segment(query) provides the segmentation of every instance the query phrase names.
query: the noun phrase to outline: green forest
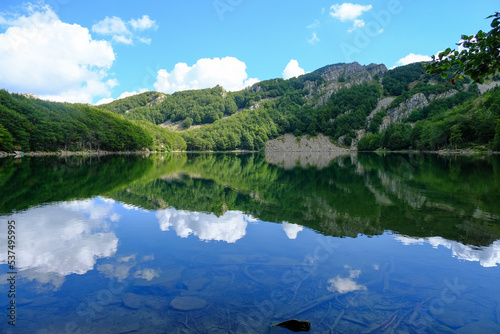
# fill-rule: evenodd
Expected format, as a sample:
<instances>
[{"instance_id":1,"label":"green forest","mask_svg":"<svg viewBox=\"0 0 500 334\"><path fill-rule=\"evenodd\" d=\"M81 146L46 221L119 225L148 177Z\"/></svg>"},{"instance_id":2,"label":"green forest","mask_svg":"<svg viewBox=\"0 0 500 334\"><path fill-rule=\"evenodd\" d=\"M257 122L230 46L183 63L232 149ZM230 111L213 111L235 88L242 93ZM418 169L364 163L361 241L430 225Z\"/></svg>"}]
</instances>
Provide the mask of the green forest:
<instances>
[{"instance_id":1,"label":"green forest","mask_svg":"<svg viewBox=\"0 0 500 334\"><path fill-rule=\"evenodd\" d=\"M500 228L486 215L476 215L478 210L496 216L500 216L500 208L497 202L500 177L500 158L495 155L472 155L456 156L359 153L354 160L349 156L339 157L326 167L320 169L315 167L287 169L267 163L264 154L255 153L233 154L199 154L182 153L149 156L127 155L48 157L27 157L21 160L0 159L0 185L4 195L0 199L0 213L6 214L42 204L102 196L148 210L159 210L170 208L223 215L227 210L236 210L265 221L280 223L284 221L305 226L326 235L356 237L360 234L379 235L388 230L414 237L426 237L438 235L470 245L487 246L500 237ZM387 187L388 182L397 186Z\"/></svg>"},{"instance_id":2,"label":"green forest","mask_svg":"<svg viewBox=\"0 0 500 334\"><path fill-rule=\"evenodd\" d=\"M239 92L228 92L219 86L209 89L178 92L170 95L156 92L147 92L99 106L50 102L0 91L0 151L100 151L200 151L263 150L267 141L288 133L298 136L315 136L321 133L330 137L332 142L345 147L355 147L361 151L412 149L426 151L447 149L500 150L500 88L493 89L481 95L478 86L466 77L452 83L441 76L427 74L423 63L410 64L379 73L371 72L370 67L355 63L330 65L290 80L276 79L263 81ZM423 95L428 102L412 110L404 110L404 117L397 117L400 109ZM390 97L394 101L374 112L380 100ZM500 75L486 77L486 84L500 80Z\"/></svg>"},{"instance_id":3,"label":"green forest","mask_svg":"<svg viewBox=\"0 0 500 334\"><path fill-rule=\"evenodd\" d=\"M158 150L162 149L167 151L185 149L185 144L180 135L158 127L154 127L140 122L133 122L111 112L82 104L58 103L29 98L16 94L10 94L4 90L0 90L0 151L7 151L17 150L24 151L41 151L48 152L60 150L74 151L93 150L116 151L139 151L147 149Z\"/></svg>"}]
</instances>

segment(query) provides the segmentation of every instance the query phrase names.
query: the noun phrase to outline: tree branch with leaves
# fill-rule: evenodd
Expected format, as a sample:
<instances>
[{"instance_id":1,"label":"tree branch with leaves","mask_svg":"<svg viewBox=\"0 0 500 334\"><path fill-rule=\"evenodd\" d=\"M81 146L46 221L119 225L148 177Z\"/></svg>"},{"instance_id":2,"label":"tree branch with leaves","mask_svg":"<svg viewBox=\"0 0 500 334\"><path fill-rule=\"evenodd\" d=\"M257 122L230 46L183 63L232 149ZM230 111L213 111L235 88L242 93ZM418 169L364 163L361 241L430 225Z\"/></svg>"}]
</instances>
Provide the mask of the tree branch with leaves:
<instances>
[{"instance_id":1,"label":"tree branch with leaves","mask_svg":"<svg viewBox=\"0 0 500 334\"><path fill-rule=\"evenodd\" d=\"M463 75L468 76L476 83L483 83L485 78L489 75L495 75L500 69L500 12L496 13L487 17L487 19L493 18L491 25L492 29L487 33L480 30L474 35L462 35L461 40L457 45L464 48L460 51L449 48L435 56L432 57L433 61L426 65L426 71L430 74L441 74L444 79L448 78L450 70L452 71L451 83L454 84L456 78L462 78Z\"/></svg>"}]
</instances>

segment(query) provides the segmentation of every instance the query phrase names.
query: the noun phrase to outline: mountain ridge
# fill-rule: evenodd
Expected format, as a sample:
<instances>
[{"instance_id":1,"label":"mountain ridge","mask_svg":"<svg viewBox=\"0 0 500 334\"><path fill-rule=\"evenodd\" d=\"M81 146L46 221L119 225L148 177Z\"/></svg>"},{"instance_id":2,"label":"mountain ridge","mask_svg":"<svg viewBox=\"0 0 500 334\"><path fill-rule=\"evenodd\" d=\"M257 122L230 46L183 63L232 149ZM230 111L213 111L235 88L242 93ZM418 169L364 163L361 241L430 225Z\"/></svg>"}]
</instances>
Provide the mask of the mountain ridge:
<instances>
[{"instance_id":1,"label":"mountain ridge","mask_svg":"<svg viewBox=\"0 0 500 334\"><path fill-rule=\"evenodd\" d=\"M229 92L220 86L205 89L184 91L167 94L159 92L146 92L95 107L72 103L72 107L95 113L110 112L118 116L126 125L128 120L143 130L150 139L139 150L196 150L207 151L244 150L263 150L266 142L285 134L316 136L321 133L329 137L336 144L353 149L371 150L378 148L400 149L413 148L428 150L462 146L499 150L496 143L500 143L500 126L496 130L496 124L500 122L500 109L488 110L500 96L495 88L483 94L477 85L472 85L468 78L459 81L454 85L438 76L426 74L421 62L388 70L384 64L363 65L356 62L328 65L306 74L286 80L279 78L262 81L237 92ZM5 141L0 148L23 148L18 131L30 133L33 129L40 130L45 127L26 117L26 128L20 130L0 121L0 144ZM60 104L29 98L32 108L65 109L71 104ZM51 150L61 149L63 142L65 150L70 140L66 138L49 145ZM72 149L92 148L96 146L88 141L74 145ZM498 84L500 76L495 76L486 82L490 87ZM175 131L160 129L159 125L170 125ZM110 150L119 150L123 143L112 146ZM6 97L0 104L9 109ZM101 136L97 139L110 141L111 137ZM14 113L27 113L19 108ZM368 139L372 144L366 146ZM63 113L56 117L65 117Z\"/></svg>"}]
</instances>

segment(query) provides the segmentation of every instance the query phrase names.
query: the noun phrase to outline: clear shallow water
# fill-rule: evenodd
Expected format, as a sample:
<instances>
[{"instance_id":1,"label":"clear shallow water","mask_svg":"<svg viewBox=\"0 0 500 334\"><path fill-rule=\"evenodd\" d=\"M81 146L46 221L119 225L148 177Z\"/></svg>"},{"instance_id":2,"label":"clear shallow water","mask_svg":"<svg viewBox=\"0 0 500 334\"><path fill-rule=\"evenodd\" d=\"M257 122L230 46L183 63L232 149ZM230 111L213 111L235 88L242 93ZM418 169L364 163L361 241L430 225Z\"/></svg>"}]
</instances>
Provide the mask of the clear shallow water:
<instances>
[{"instance_id":1,"label":"clear shallow water","mask_svg":"<svg viewBox=\"0 0 500 334\"><path fill-rule=\"evenodd\" d=\"M268 163L261 156L199 155L194 156L179 155L147 158L105 158L94 161L82 160L27 159L21 162L3 161L2 169L4 197L2 211L0 282L2 306L9 302L6 257L8 220L16 220L16 327L8 326L6 316L0 324L1 333L289 333L287 329L269 326L293 318L311 321L311 333L383 333L465 333L498 332L500 328L500 268L498 160L486 159L391 156L387 157L365 156L337 158L329 166L287 169ZM38 198L27 189L38 192Z\"/></svg>"}]
</instances>

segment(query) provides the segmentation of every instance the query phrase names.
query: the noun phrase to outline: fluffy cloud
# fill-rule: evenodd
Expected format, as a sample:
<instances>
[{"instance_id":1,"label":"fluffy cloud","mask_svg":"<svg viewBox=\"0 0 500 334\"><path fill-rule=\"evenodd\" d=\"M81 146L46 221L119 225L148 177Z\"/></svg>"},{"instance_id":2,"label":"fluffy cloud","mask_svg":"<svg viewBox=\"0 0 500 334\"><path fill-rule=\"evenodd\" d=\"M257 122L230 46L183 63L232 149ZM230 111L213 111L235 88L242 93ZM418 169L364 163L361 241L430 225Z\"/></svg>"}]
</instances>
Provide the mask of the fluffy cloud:
<instances>
[{"instance_id":1,"label":"fluffy cloud","mask_svg":"<svg viewBox=\"0 0 500 334\"><path fill-rule=\"evenodd\" d=\"M200 59L193 66L189 66L185 63L177 63L174 68L170 73L164 69L158 70L157 81L154 86L157 91L168 93L172 93L178 91L198 89L211 88L217 85L220 85L229 91L237 91L257 83L259 80L255 78L248 78L246 71L246 64L234 57L224 57L226 58Z\"/></svg>"},{"instance_id":2,"label":"fluffy cloud","mask_svg":"<svg viewBox=\"0 0 500 334\"><path fill-rule=\"evenodd\" d=\"M428 243L435 248L442 246L452 251L452 256L462 260L475 262L479 262L482 267L494 267L500 265L500 240L496 241L488 247L476 248L454 241L447 240L441 237L421 238L413 238L402 236L396 236L395 239L405 245L412 245Z\"/></svg>"},{"instance_id":3,"label":"fluffy cloud","mask_svg":"<svg viewBox=\"0 0 500 334\"><path fill-rule=\"evenodd\" d=\"M332 17L340 19L343 22L348 21L352 21L356 19L361 16L363 12L368 11L372 9L372 5L365 5L365 6L357 4L347 3L340 4L336 4L331 7L332 12L329 13Z\"/></svg>"},{"instance_id":4,"label":"fluffy cloud","mask_svg":"<svg viewBox=\"0 0 500 334\"><path fill-rule=\"evenodd\" d=\"M338 19L343 22L349 21L353 21L353 27L348 31L350 32L354 31L356 28L360 28L364 27L365 23L362 19L358 19L363 13L372 9L372 5L363 5L348 3L341 4L337 4L333 5L330 9L331 9L330 15L333 17Z\"/></svg>"},{"instance_id":5,"label":"fluffy cloud","mask_svg":"<svg viewBox=\"0 0 500 334\"><path fill-rule=\"evenodd\" d=\"M327 282L331 285L326 289L331 292L337 292L341 294L343 294L354 291L361 290L367 290L367 287L356 283L353 278L349 277L350 278L342 278L339 276L336 277L331 279Z\"/></svg>"},{"instance_id":6,"label":"fluffy cloud","mask_svg":"<svg viewBox=\"0 0 500 334\"><path fill-rule=\"evenodd\" d=\"M143 31L148 29L152 29L156 30L158 26L157 27L156 21L150 19L148 15L143 15L143 17L138 19L132 19L126 23L120 18L115 16L113 17L107 17L103 20L93 25L92 30L94 32L103 35L111 36L114 42L132 45L134 40L147 44L151 44L151 39L134 35L128 26L132 27L134 31Z\"/></svg>"},{"instance_id":7,"label":"fluffy cloud","mask_svg":"<svg viewBox=\"0 0 500 334\"><path fill-rule=\"evenodd\" d=\"M94 268L97 259L113 256L116 252L118 244L118 239L114 233L109 230L107 221L113 213L113 206L107 203L99 204L92 200L70 202L31 209L25 212L16 214L12 217L18 224L15 229L22 237L19 242L20 247L16 251L19 261L17 266L20 273L23 277L43 283L52 283L57 289L64 281L64 277L71 274L83 274ZM7 238L5 233L0 233L0 245L3 249L7 249ZM5 263L5 260L0 260L0 264Z\"/></svg>"},{"instance_id":8,"label":"fluffy cloud","mask_svg":"<svg viewBox=\"0 0 500 334\"><path fill-rule=\"evenodd\" d=\"M151 28L155 29L157 28L156 21L150 19L148 15L143 15L143 17L139 19L133 19L129 21L129 23L134 29L138 30L142 30L151 29Z\"/></svg>"},{"instance_id":9,"label":"fluffy cloud","mask_svg":"<svg viewBox=\"0 0 500 334\"><path fill-rule=\"evenodd\" d=\"M409 54L403 58L402 58L396 62L396 66L402 66L407 65L413 63L425 61L430 61L433 59L429 56L416 54L411 53Z\"/></svg>"},{"instance_id":10,"label":"fluffy cloud","mask_svg":"<svg viewBox=\"0 0 500 334\"><path fill-rule=\"evenodd\" d=\"M282 74L285 80L305 74L305 70L299 67L298 61L293 59L292 58L284 70Z\"/></svg>"},{"instance_id":11,"label":"fluffy cloud","mask_svg":"<svg viewBox=\"0 0 500 334\"><path fill-rule=\"evenodd\" d=\"M92 27L92 31L100 34L109 35L113 35L128 34L130 33L124 22L120 18L115 16L116 17L107 17L103 20L99 22Z\"/></svg>"},{"instance_id":12,"label":"fluffy cloud","mask_svg":"<svg viewBox=\"0 0 500 334\"><path fill-rule=\"evenodd\" d=\"M219 217L213 214L209 214L171 209L167 209L162 211L158 211L156 215L159 221L161 231L167 231L173 228L178 236L185 238L192 234L198 236L199 240L208 241L212 240L217 241L224 241L228 243L234 243L246 235L247 219L241 212L231 211L226 212L223 216Z\"/></svg>"},{"instance_id":13,"label":"fluffy cloud","mask_svg":"<svg viewBox=\"0 0 500 334\"><path fill-rule=\"evenodd\" d=\"M100 40L93 40L88 30L80 25L64 23L57 16L49 6L37 7L31 6L27 15L18 16L12 19L4 19L7 30L0 35L0 87L13 92L27 92L35 94L44 99L60 101L91 103L95 96L109 96L111 88L117 85L116 80L108 79L108 72L115 59L115 54L109 42Z\"/></svg>"},{"instance_id":14,"label":"fluffy cloud","mask_svg":"<svg viewBox=\"0 0 500 334\"><path fill-rule=\"evenodd\" d=\"M140 94L148 91L149 90L145 88L143 89L138 90L140 91L129 92L125 92L120 95L117 99L111 98L106 98L99 100L96 104L96 105L100 105L110 103L116 100L119 100L128 97Z\"/></svg>"},{"instance_id":15,"label":"fluffy cloud","mask_svg":"<svg viewBox=\"0 0 500 334\"><path fill-rule=\"evenodd\" d=\"M292 224L287 222L283 222L282 225L282 227L286 234L289 239L296 239L299 232L303 230L303 226L301 226L296 224Z\"/></svg>"}]
</instances>

